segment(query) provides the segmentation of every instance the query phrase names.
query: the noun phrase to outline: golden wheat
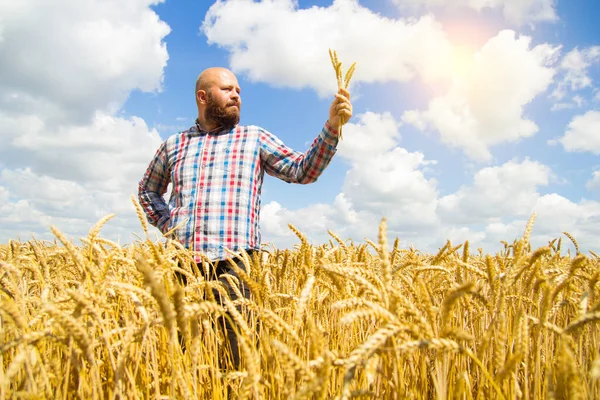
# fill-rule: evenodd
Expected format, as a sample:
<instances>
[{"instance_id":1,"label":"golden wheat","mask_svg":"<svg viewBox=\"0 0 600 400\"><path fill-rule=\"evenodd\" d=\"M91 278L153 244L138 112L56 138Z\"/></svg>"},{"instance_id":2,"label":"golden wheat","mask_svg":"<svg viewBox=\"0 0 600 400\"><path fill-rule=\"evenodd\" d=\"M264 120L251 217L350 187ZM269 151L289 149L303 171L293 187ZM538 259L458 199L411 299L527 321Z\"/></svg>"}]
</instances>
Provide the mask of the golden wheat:
<instances>
[{"instance_id":1,"label":"golden wheat","mask_svg":"<svg viewBox=\"0 0 600 400\"><path fill-rule=\"evenodd\" d=\"M345 75L343 75L342 64L339 60L336 51L329 49L330 59L336 75L338 89L342 88L346 89L349 87L350 81L354 73L356 65L356 62L353 63L347 71ZM342 127L347 121L344 116L340 115L339 137L342 138Z\"/></svg>"},{"instance_id":2,"label":"golden wheat","mask_svg":"<svg viewBox=\"0 0 600 400\"><path fill-rule=\"evenodd\" d=\"M209 259L196 266L192 254L170 239L153 241L148 237L125 247L101 237L101 227L111 216L101 219L78 246L55 228L56 242L12 241L0 247L0 347L1 353L0 398L42 397L49 398L198 398L202 399L247 398L337 399L370 396L374 398L600 398L600 287L600 259L593 253L584 256L576 244L575 255L561 253L559 239L532 250L529 241L534 219L529 220L522 238L504 246L497 254L470 253L468 242L456 247L449 241L435 254L425 254L412 248L400 249L397 238L389 251L385 223L381 224L377 243L344 241L330 231L331 242L313 247L299 230L292 227L300 242L295 250L271 248L259 260L242 254L245 270L232 266L240 278L228 277L235 291L245 284L252 289L253 298L232 301L221 283L205 279ZM230 317L238 331L243 362L236 371L227 352L227 339L216 321ZM180 287L174 278L175 271L187 277L187 287ZM214 300L213 290L221 294L223 305Z\"/></svg>"}]
</instances>

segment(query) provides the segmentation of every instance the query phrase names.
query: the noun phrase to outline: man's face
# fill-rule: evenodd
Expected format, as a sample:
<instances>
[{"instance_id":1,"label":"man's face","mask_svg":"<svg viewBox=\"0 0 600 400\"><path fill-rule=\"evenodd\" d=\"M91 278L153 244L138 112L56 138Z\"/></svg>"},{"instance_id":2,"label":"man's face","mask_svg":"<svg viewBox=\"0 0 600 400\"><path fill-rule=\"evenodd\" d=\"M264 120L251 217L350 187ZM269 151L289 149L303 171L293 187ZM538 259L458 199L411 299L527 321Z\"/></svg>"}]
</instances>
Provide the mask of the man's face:
<instances>
[{"instance_id":1,"label":"man's face","mask_svg":"<svg viewBox=\"0 0 600 400\"><path fill-rule=\"evenodd\" d=\"M241 104L240 89L237 80L233 74L222 72L214 83L206 92L206 100L205 119L210 120L228 130L233 128L239 123Z\"/></svg>"}]
</instances>

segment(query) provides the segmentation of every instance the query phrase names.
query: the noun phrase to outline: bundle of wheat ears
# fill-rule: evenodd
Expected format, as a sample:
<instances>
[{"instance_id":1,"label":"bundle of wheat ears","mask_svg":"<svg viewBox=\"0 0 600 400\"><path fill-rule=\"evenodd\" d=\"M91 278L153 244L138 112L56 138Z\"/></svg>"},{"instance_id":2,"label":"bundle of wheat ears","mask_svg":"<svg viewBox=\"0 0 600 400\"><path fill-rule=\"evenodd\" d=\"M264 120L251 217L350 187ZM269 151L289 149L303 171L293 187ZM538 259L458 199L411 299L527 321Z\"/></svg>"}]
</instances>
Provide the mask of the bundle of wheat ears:
<instances>
[{"instance_id":1,"label":"bundle of wheat ears","mask_svg":"<svg viewBox=\"0 0 600 400\"><path fill-rule=\"evenodd\" d=\"M342 64L338 59L336 51L329 49L329 53L333 67L335 71L338 85L338 89L343 88L347 89L355 69L356 63L355 61L347 71L344 77L342 71ZM342 127L347 121L344 115L340 115L340 123L339 134L340 140L342 137Z\"/></svg>"}]
</instances>

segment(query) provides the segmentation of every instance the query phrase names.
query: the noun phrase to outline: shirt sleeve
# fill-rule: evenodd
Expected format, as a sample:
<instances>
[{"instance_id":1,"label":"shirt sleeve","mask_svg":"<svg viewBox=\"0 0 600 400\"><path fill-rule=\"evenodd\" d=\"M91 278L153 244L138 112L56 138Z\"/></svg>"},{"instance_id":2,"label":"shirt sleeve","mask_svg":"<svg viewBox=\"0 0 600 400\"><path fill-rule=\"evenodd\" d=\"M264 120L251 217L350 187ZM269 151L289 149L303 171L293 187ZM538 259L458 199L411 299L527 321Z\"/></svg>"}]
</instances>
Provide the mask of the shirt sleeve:
<instances>
[{"instance_id":1,"label":"shirt sleeve","mask_svg":"<svg viewBox=\"0 0 600 400\"><path fill-rule=\"evenodd\" d=\"M146 171L143 178L139 183L138 192L138 198L150 224L158 228L161 232L165 233L169 225L170 214L168 206L163 197L170 181L170 173L167 167L166 142L163 142L157 151Z\"/></svg>"},{"instance_id":2,"label":"shirt sleeve","mask_svg":"<svg viewBox=\"0 0 600 400\"><path fill-rule=\"evenodd\" d=\"M261 158L266 172L270 175L278 178L290 183L306 184L315 182L328 165L336 151L338 140L337 132L326 123L322 130L305 153L298 152L288 147L278 138L269 132L263 130L261 136Z\"/></svg>"}]
</instances>

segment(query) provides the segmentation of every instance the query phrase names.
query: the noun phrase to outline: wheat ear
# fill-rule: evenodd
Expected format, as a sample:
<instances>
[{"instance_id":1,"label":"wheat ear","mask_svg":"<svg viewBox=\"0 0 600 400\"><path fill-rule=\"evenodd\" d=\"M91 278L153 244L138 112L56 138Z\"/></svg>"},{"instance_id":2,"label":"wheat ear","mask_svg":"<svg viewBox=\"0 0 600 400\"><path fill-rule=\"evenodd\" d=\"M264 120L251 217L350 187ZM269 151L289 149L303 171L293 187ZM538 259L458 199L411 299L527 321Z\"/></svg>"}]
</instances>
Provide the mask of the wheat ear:
<instances>
[{"instance_id":1,"label":"wheat ear","mask_svg":"<svg viewBox=\"0 0 600 400\"><path fill-rule=\"evenodd\" d=\"M351 65L344 76L342 68L342 64L338 59L336 51L329 49L329 53L332 65L336 75L338 90L343 88L347 89L356 67L356 61ZM347 122L341 114L340 117L339 136L342 140L342 126Z\"/></svg>"},{"instance_id":2,"label":"wheat ear","mask_svg":"<svg viewBox=\"0 0 600 400\"><path fill-rule=\"evenodd\" d=\"M146 235L147 238L148 236L148 227L147 220L145 216L144 212L141 206L136 199L132 194L131 199L131 200L136 210L136 213Z\"/></svg>"}]
</instances>

